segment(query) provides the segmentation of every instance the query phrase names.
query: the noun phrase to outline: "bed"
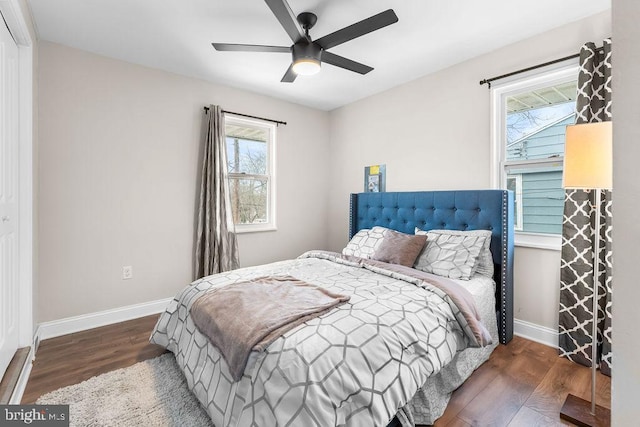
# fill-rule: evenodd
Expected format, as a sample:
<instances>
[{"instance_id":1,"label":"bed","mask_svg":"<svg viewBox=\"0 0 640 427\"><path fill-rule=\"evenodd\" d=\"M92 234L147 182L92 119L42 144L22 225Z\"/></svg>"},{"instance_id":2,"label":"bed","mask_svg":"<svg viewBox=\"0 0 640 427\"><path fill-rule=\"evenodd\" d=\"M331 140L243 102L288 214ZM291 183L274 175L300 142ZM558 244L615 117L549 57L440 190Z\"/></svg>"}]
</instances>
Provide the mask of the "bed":
<instances>
[{"instance_id":1,"label":"bed","mask_svg":"<svg viewBox=\"0 0 640 427\"><path fill-rule=\"evenodd\" d=\"M490 354L497 344L510 342L513 332L513 193L501 190L467 190L457 191L397 192L352 194L350 200L349 245L358 236L380 228L410 235L436 230L466 231L488 230L494 280L474 273L472 280L430 278L428 273L413 274L414 269L335 253L311 251L296 259L214 275L197 280L180 292L161 316L150 339L173 352L190 388L210 415L215 426L328 425L370 426L430 424L443 413L450 395ZM284 275L318 287L349 296L350 300L287 331L260 351L251 352L240 377L235 378L220 351L193 321L190 310L203 295L260 278ZM456 298L441 295L440 280L447 286L463 287L477 304L475 316L485 324L490 343L478 332L473 320L460 314L459 306L450 302Z\"/></svg>"}]
</instances>

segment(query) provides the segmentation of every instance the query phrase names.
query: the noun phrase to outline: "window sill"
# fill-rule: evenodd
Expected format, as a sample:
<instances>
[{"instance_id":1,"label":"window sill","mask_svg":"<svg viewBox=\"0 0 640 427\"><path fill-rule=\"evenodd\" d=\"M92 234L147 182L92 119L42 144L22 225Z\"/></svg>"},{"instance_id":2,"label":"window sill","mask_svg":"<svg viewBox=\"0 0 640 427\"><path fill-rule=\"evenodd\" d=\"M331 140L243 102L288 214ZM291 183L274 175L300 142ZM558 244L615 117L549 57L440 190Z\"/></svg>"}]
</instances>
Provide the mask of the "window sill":
<instances>
[{"instance_id":1,"label":"window sill","mask_svg":"<svg viewBox=\"0 0 640 427\"><path fill-rule=\"evenodd\" d=\"M235 232L237 234L244 234L258 232L264 232L277 231L277 226L270 224L263 224L259 225L237 225Z\"/></svg>"},{"instance_id":2,"label":"window sill","mask_svg":"<svg viewBox=\"0 0 640 427\"><path fill-rule=\"evenodd\" d=\"M553 235L532 233L520 232L515 232L515 247L524 247L541 249L559 251L561 250L562 239L561 235Z\"/></svg>"}]
</instances>

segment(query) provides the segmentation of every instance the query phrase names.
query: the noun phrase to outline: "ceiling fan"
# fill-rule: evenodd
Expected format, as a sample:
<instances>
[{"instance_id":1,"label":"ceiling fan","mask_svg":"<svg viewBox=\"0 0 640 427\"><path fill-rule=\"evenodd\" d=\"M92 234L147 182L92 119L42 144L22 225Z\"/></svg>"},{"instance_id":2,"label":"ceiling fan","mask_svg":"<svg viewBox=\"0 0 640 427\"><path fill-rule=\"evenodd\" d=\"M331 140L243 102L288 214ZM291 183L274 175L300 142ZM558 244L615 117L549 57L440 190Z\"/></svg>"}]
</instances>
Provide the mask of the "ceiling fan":
<instances>
[{"instance_id":1,"label":"ceiling fan","mask_svg":"<svg viewBox=\"0 0 640 427\"><path fill-rule=\"evenodd\" d=\"M392 8L315 40L310 39L309 30L316 24L317 16L310 12L300 13L296 18L286 0L264 0L294 43L291 47L279 46L218 43L212 43L213 47L219 51L271 52L280 53L290 53L292 57L292 62L280 82L293 82L298 75L310 75L318 72L322 62L362 74L370 72L373 68L327 51L331 48L399 21Z\"/></svg>"}]
</instances>

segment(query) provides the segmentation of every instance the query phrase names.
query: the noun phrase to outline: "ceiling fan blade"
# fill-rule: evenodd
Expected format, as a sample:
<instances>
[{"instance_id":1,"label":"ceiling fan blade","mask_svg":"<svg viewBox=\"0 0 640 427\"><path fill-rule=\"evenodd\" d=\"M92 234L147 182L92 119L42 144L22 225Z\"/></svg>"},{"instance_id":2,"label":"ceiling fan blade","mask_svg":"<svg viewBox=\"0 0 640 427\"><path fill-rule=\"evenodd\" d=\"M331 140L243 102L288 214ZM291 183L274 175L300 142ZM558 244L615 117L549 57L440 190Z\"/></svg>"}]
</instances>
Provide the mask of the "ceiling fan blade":
<instances>
[{"instance_id":1,"label":"ceiling fan blade","mask_svg":"<svg viewBox=\"0 0 640 427\"><path fill-rule=\"evenodd\" d=\"M219 51L232 51L255 52L267 52L286 53L290 53L291 51L290 47L276 46L260 45L238 44L216 43L212 43L214 48Z\"/></svg>"},{"instance_id":2,"label":"ceiling fan blade","mask_svg":"<svg viewBox=\"0 0 640 427\"><path fill-rule=\"evenodd\" d=\"M305 33L296 20L296 16L292 11L286 0L264 0L269 7L289 36L294 43L295 43L302 39L306 38Z\"/></svg>"},{"instance_id":3,"label":"ceiling fan blade","mask_svg":"<svg viewBox=\"0 0 640 427\"><path fill-rule=\"evenodd\" d=\"M293 62L289 67L281 80L281 82L285 82L289 83L294 82L297 76L295 72L293 70Z\"/></svg>"},{"instance_id":4,"label":"ceiling fan blade","mask_svg":"<svg viewBox=\"0 0 640 427\"><path fill-rule=\"evenodd\" d=\"M393 10L391 9L385 11L344 28L327 35L314 41L324 49L328 49L379 29L397 22L398 18Z\"/></svg>"},{"instance_id":5,"label":"ceiling fan blade","mask_svg":"<svg viewBox=\"0 0 640 427\"><path fill-rule=\"evenodd\" d=\"M374 69L369 66L360 63L326 51L322 51L322 62L336 66L342 68L361 74L366 74Z\"/></svg>"}]
</instances>

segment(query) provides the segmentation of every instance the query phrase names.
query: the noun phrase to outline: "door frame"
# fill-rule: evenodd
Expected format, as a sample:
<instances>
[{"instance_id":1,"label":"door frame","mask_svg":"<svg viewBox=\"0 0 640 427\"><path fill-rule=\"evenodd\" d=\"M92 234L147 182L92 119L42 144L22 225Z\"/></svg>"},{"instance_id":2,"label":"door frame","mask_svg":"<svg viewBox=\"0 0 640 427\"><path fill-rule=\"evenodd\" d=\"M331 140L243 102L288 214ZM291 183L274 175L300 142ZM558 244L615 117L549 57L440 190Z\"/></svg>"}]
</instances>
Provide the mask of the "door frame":
<instances>
[{"instance_id":1,"label":"door frame","mask_svg":"<svg viewBox=\"0 0 640 427\"><path fill-rule=\"evenodd\" d=\"M19 116L18 163L19 173L18 200L19 232L18 265L19 295L19 347L31 346L31 358L35 352L34 319L34 281L36 274L34 259L35 240L34 211L34 165L35 161L34 152L34 104L33 99L34 87L34 41L35 35L29 29L34 27L25 19L31 20L31 13L26 1L14 0L0 0L0 13L4 19L18 47L19 55Z\"/></svg>"}]
</instances>

